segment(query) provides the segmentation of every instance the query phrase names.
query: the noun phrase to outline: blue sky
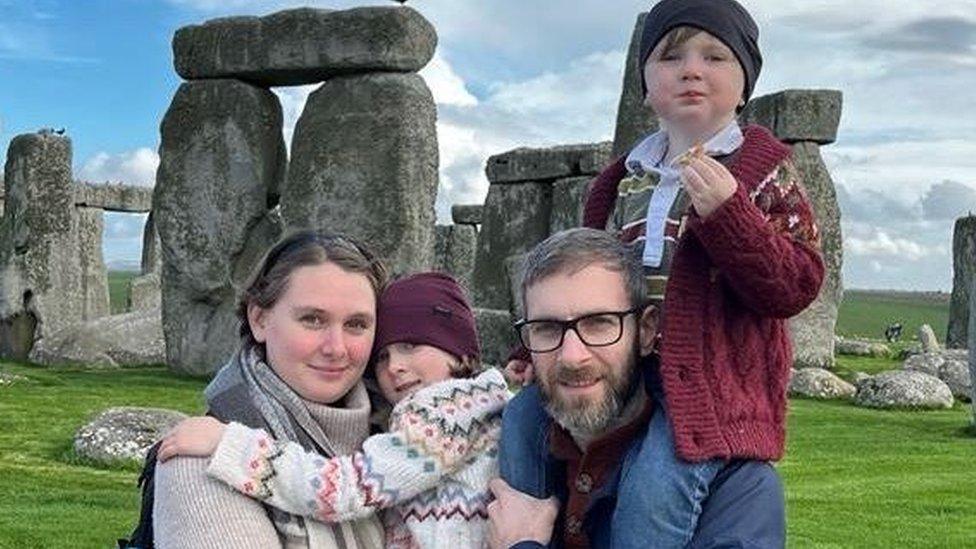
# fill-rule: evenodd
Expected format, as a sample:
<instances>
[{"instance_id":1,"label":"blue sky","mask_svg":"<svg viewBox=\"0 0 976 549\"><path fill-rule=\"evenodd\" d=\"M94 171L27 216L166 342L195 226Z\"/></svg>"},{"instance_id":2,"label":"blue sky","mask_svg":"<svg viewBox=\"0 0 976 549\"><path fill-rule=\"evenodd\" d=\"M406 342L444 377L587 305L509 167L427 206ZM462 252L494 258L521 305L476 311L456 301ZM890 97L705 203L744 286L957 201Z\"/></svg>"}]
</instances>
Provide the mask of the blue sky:
<instances>
[{"instance_id":1,"label":"blue sky","mask_svg":"<svg viewBox=\"0 0 976 549\"><path fill-rule=\"evenodd\" d=\"M976 208L976 122L970 90L976 86L976 4L971 0L937 0L925 3L882 0L743 0L760 24L762 47L766 61L756 90L759 95L787 88L834 88L844 92L844 111L837 143L822 149L840 194L845 242L845 286L858 288L951 289L951 229L954 217ZM612 135L626 48L637 12L648 9L650 2L633 0L409 0L439 31L437 56L422 72L438 103L441 179L437 210L443 221L451 204L483 201L487 186L482 169L487 156L519 146L540 146L608 140ZM341 9L357 5L393 5L388 0L315 2L277 0L0 0L0 158L13 136L45 127L66 128L74 143L75 178L97 181L116 180L151 186L156 168L159 123L180 80L172 68L170 40L178 27L221 16L239 14L259 15L300 4ZM110 262L138 260L142 220L140 216L106 215L105 254ZM287 140L312 86L276 89L284 109Z\"/></svg>"}]
</instances>

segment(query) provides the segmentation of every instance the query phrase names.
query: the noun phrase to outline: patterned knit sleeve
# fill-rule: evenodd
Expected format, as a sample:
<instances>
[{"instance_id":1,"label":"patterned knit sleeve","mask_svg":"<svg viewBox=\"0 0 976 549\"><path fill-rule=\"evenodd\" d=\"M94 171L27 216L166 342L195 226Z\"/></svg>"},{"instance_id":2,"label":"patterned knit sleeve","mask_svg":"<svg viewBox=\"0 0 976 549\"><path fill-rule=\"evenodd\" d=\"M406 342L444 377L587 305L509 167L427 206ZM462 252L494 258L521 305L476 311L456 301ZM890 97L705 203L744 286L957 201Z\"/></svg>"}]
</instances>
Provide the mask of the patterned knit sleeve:
<instances>
[{"instance_id":1,"label":"patterned knit sleeve","mask_svg":"<svg viewBox=\"0 0 976 549\"><path fill-rule=\"evenodd\" d=\"M287 512L331 523L364 517L406 501L438 485L444 477L497 441L497 432L488 432L497 426L490 422L471 422L470 417L498 415L506 399L495 392L471 396L462 392L439 400L432 407L410 402L394 411L392 432L372 436L364 442L362 451L349 456L329 458L307 451L296 443L278 443L265 432L233 423L229 425L209 465L208 473L244 494Z\"/></svg>"},{"instance_id":2,"label":"patterned knit sleeve","mask_svg":"<svg viewBox=\"0 0 976 549\"><path fill-rule=\"evenodd\" d=\"M824 265L820 250L820 238L813 211L795 166L790 159L786 159L749 193L740 185L734 194L707 218L690 225L701 240L718 271L744 304L764 316L783 318L794 316L807 307L817 296L824 276Z\"/></svg>"}]
</instances>

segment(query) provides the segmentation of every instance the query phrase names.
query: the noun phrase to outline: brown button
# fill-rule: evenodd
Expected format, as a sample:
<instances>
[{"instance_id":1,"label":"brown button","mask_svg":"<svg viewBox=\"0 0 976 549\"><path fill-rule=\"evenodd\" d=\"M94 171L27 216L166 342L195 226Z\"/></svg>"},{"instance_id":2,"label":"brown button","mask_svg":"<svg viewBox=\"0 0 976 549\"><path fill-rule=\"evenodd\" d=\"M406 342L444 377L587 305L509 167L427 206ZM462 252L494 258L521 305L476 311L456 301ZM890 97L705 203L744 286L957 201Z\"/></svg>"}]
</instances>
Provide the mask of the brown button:
<instances>
[{"instance_id":1,"label":"brown button","mask_svg":"<svg viewBox=\"0 0 976 549\"><path fill-rule=\"evenodd\" d=\"M582 530L582 522L579 518L574 515L571 515L567 517L565 526L566 530L569 535L579 535Z\"/></svg>"},{"instance_id":2,"label":"brown button","mask_svg":"<svg viewBox=\"0 0 976 549\"><path fill-rule=\"evenodd\" d=\"M591 491L593 486L593 482L592 477L588 474L584 472L579 474L576 479L575 486L580 493L587 494Z\"/></svg>"}]
</instances>

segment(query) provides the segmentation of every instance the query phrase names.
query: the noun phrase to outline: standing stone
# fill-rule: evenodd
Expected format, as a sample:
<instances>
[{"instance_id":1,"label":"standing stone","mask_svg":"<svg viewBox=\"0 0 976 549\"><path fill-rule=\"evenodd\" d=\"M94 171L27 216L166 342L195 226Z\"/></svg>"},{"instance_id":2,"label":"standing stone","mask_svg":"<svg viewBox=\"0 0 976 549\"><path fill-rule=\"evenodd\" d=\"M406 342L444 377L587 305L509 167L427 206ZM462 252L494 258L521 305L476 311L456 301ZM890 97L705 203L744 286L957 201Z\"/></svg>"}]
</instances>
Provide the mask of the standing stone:
<instances>
[{"instance_id":1,"label":"standing stone","mask_svg":"<svg viewBox=\"0 0 976 549\"><path fill-rule=\"evenodd\" d=\"M187 80L206 78L235 78L266 86L284 86L317 83L338 75L369 72L415 72L425 66L433 56L437 41L435 29L422 15L409 7L362 7L342 11L308 8L287 10L260 17L225 17L178 29L173 41L174 61L177 73Z\"/></svg>"},{"instance_id":2,"label":"standing stone","mask_svg":"<svg viewBox=\"0 0 976 549\"><path fill-rule=\"evenodd\" d=\"M973 417L972 424L976 429L976 329L971 329L968 334L968 362L970 378L970 385L972 409ZM970 287L970 293L969 309L970 317L969 326L976 326L976 291Z\"/></svg>"},{"instance_id":3,"label":"standing stone","mask_svg":"<svg viewBox=\"0 0 976 549\"><path fill-rule=\"evenodd\" d=\"M492 184L489 189L484 212L484 221L479 236L473 281L475 305L482 308L507 311L511 309L508 280L504 263L509 256L526 252L548 236L552 194L552 184L527 182L515 184Z\"/></svg>"},{"instance_id":4,"label":"standing stone","mask_svg":"<svg viewBox=\"0 0 976 549\"><path fill-rule=\"evenodd\" d=\"M584 176L562 179L558 180L552 184L552 205L549 232L551 234L568 229L582 226L584 200L587 188L593 176L588 175Z\"/></svg>"},{"instance_id":5,"label":"standing stone","mask_svg":"<svg viewBox=\"0 0 976 549\"><path fill-rule=\"evenodd\" d=\"M0 356L25 360L35 340L81 320L84 315L83 287L77 237L78 219L74 209L71 167L71 141L66 137L44 132L17 136L10 142L5 167L5 186L6 212L0 224Z\"/></svg>"},{"instance_id":6,"label":"standing stone","mask_svg":"<svg viewBox=\"0 0 976 549\"><path fill-rule=\"evenodd\" d=\"M481 225L483 217L483 204L459 205L456 204L451 207L452 220L455 224L464 225Z\"/></svg>"},{"instance_id":7,"label":"standing stone","mask_svg":"<svg viewBox=\"0 0 976 549\"><path fill-rule=\"evenodd\" d=\"M946 342L946 347L951 349L966 348L969 329L969 316L970 290L976 274L976 217L968 216L956 219L953 235L953 286L950 303Z\"/></svg>"},{"instance_id":8,"label":"standing stone","mask_svg":"<svg viewBox=\"0 0 976 549\"><path fill-rule=\"evenodd\" d=\"M927 353L939 351L941 347L937 339L931 326L927 324L924 324L919 327L918 338L922 346L923 353Z\"/></svg>"},{"instance_id":9,"label":"standing stone","mask_svg":"<svg viewBox=\"0 0 976 549\"><path fill-rule=\"evenodd\" d=\"M102 209L94 208L76 207L78 228L76 233L78 239L79 261L81 269L83 309L82 314L83 320L92 320L106 316L110 314L110 310L107 268L104 261L102 246L102 238L104 226Z\"/></svg>"},{"instance_id":10,"label":"standing stone","mask_svg":"<svg viewBox=\"0 0 976 549\"><path fill-rule=\"evenodd\" d=\"M155 226L153 212L149 211L145 222L142 242L141 265L141 274L158 273L161 269L160 238Z\"/></svg>"},{"instance_id":11,"label":"standing stone","mask_svg":"<svg viewBox=\"0 0 976 549\"><path fill-rule=\"evenodd\" d=\"M168 365L175 370L196 375L210 374L231 356L239 342L235 312L235 294L253 269L257 257L272 244L278 233L268 213L269 195L283 176L286 156L282 133L282 112L275 95L267 90L229 79L182 83L161 125L160 161L153 200L154 219L162 248L162 317Z\"/></svg>"},{"instance_id":12,"label":"standing stone","mask_svg":"<svg viewBox=\"0 0 976 549\"><path fill-rule=\"evenodd\" d=\"M842 93L838 90L811 90L791 89L753 99L740 115L740 122L744 124L754 123L767 127L781 140L789 143L812 142L823 145L833 143L836 139L842 108Z\"/></svg>"},{"instance_id":13,"label":"standing stone","mask_svg":"<svg viewBox=\"0 0 976 549\"><path fill-rule=\"evenodd\" d=\"M512 319L508 311L477 308L473 308L477 329L482 350L482 363L500 366L504 366L507 358L517 339L512 323Z\"/></svg>"},{"instance_id":14,"label":"standing stone","mask_svg":"<svg viewBox=\"0 0 976 549\"><path fill-rule=\"evenodd\" d=\"M656 117L651 109L643 105L643 96L641 83L643 70L638 66L639 60L641 33L647 12L638 15L632 35L625 66L622 90L618 107L612 153L614 157L618 156L627 152L644 136L658 129L658 123Z\"/></svg>"},{"instance_id":15,"label":"standing stone","mask_svg":"<svg viewBox=\"0 0 976 549\"><path fill-rule=\"evenodd\" d=\"M388 261L394 273L406 273L429 269L433 264L435 211L434 207L438 178L438 153L435 123L436 111L432 95L421 77L415 74L375 73L331 79L310 95L295 130L287 182L281 196L281 213L287 228L320 228L349 234L369 243L373 250Z\"/></svg>"},{"instance_id":16,"label":"standing stone","mask_svg":"<svg viewBox=\"0 0 976 549\"><path fill-rule=\"evenodd\" d=\"M453 276L469 294L470 300L471 280L473 275L477 242L477 231L473 225L448 225L436 227L436 241L435 245L436 269L447 273Z\"/></svg>"}]
</instances>

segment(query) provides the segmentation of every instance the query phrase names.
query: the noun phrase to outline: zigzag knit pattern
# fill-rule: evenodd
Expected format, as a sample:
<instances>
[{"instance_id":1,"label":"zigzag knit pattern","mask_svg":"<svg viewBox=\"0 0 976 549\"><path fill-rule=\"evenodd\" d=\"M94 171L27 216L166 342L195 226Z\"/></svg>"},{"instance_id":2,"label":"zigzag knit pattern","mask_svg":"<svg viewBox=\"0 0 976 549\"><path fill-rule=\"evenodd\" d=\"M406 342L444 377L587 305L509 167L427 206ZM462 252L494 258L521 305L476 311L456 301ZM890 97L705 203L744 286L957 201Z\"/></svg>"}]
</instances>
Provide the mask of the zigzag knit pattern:
<instances>
[{"instance_id":1,"label":"zigzag knit pattern","mask_svg":"<svg viewBox=\"0 0 976 549\"><path fill-rule=\"evenodd\" d=\"M500 436L501 412L510 395L501 373L491 369L472 379L452 379L423 388L397 405L391 416L391 432L371 437L364 442L362 451L350 456L329 458L309 453L294 443L279 445L264 432L233 424L228 427L207 472L238 490L282 510L328 522L339 522L365 516L387 508L388 545L453 548L482 546L485 540L489 480L497 475L497 444ZM414 541L406 543L405 531Z\"/></svg>"}]
</instances>

